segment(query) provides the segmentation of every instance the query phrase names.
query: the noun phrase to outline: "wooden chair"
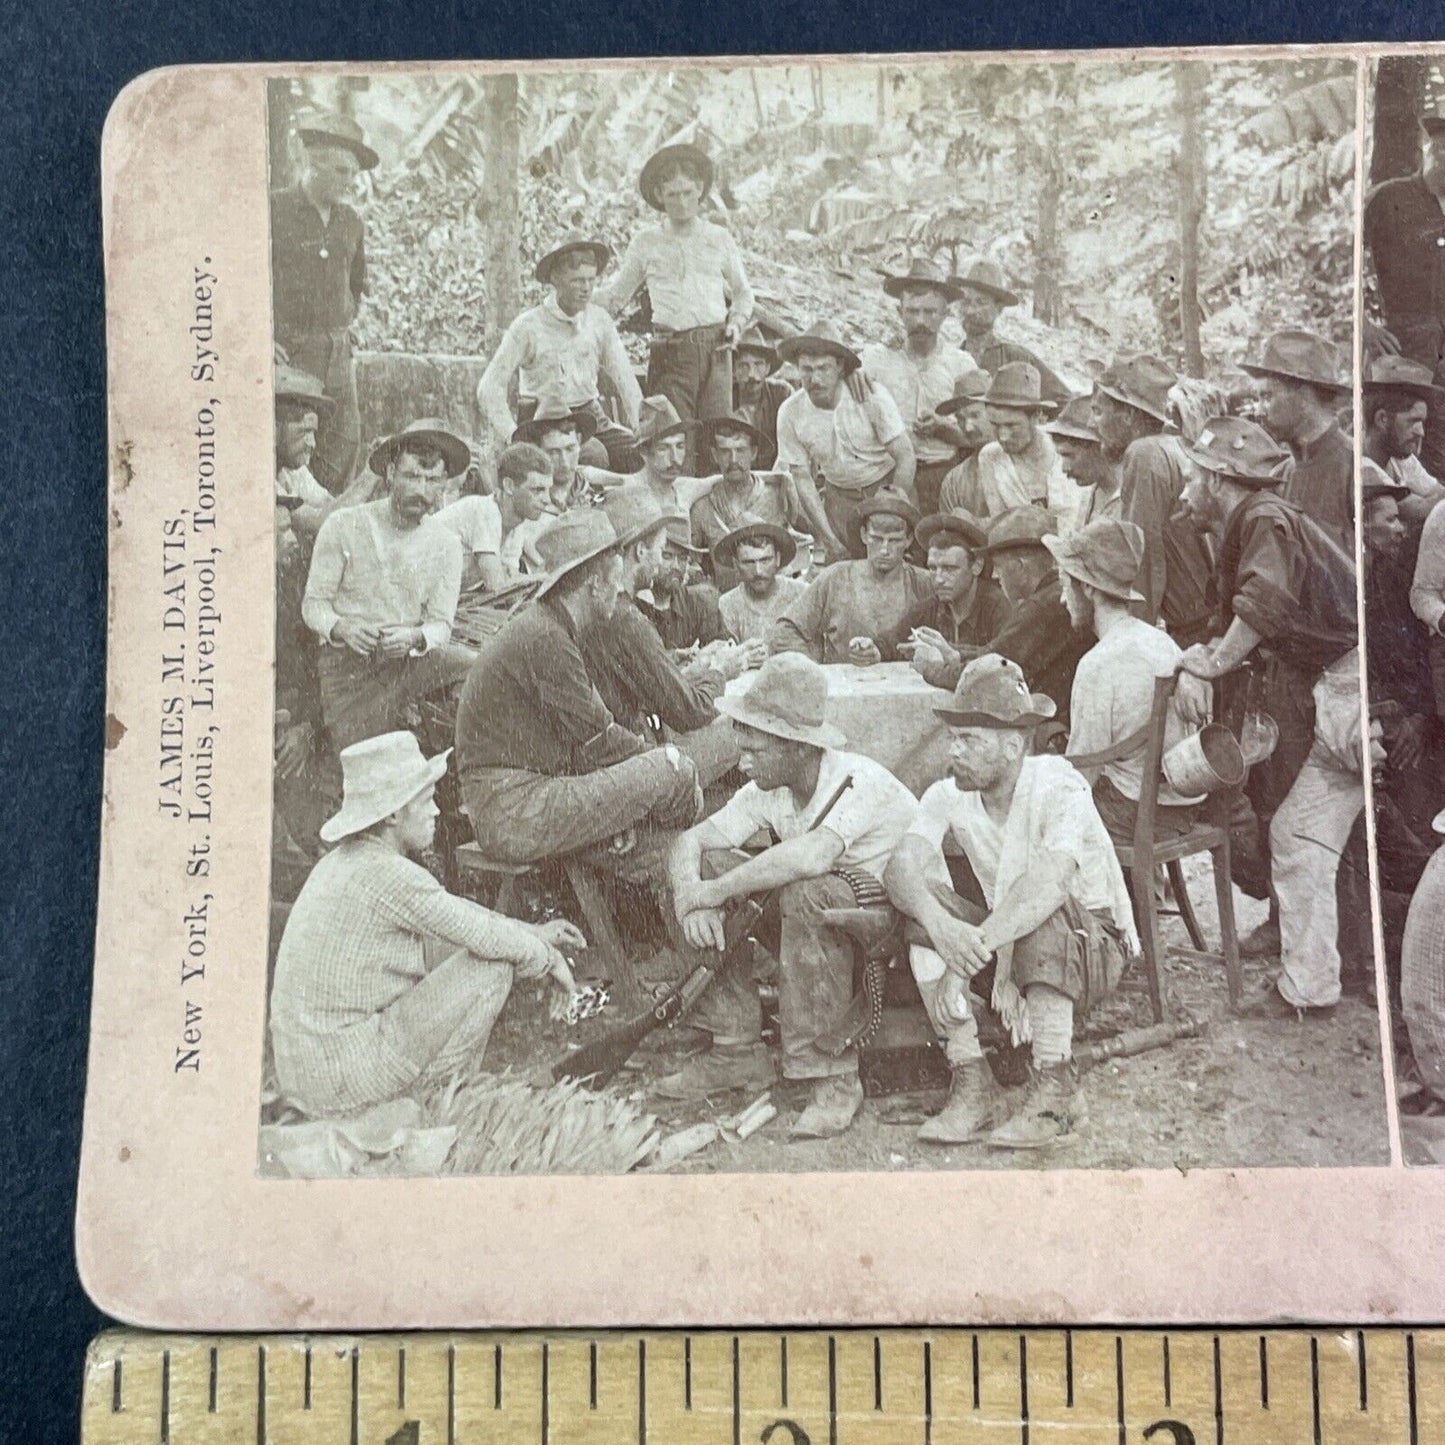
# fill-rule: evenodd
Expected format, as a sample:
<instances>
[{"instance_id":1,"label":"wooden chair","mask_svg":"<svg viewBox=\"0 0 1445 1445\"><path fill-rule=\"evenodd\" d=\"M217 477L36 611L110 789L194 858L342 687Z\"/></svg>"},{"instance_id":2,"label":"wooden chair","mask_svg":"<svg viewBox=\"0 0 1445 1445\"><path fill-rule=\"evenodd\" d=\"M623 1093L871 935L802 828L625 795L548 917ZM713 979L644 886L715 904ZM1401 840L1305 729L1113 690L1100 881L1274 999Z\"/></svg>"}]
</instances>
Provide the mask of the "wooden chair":
<instances>
[{"instance_id":1,"label":"wooden chair","mask_svg":"<svg viewBox=\"0 0 1445 1445\"><path fill-rule=\"evenodd\" d=\"M1116 844L1116 853L1129 878L1144 959L1154 1022L1164 1021L1160 966L1159 908L1154 887L1157 866L1163 864L1193 949L1170 948L1170 954L1224 965L1229 1003L1238 1005L1243 987L1233 906L1228 819L1230 791L1213 792L1203 805L1208 821L1196 823L1186 835L1157 841L1154 832L1167 719L1177 680L1173 674L1156 680L1147 739L1142 754L1143 782L1132 844ZM1211 854L1221 933L1221 951L1208 950L1185 884L1181 860L1206 851Z\"/></svg>"}]
</instances>

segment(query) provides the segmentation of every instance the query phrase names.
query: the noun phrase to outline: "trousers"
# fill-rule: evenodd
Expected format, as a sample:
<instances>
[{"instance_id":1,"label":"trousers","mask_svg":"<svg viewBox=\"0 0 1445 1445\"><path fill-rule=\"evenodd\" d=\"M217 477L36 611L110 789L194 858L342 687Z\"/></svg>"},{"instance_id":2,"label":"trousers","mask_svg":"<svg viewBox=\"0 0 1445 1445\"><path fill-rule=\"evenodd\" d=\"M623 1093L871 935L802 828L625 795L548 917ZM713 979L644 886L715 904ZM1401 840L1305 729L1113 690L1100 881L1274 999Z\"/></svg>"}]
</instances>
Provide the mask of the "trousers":
<instances>
[{"instance_id":1,"label":"trousers","mask_svg":"<svg viewBox=\"0 0 1445 1445\"><path fill-rule=\"evenodd\" d=\"M360 656L344 647L322 646L318 663L322 715L336 752L362 740L402 727L406 705L420 697L464 680L476 653L459 644L449 644L416 656L379 660Z\"/></svg>"},{"instance_id":2,"label":"trousers","mask_svg":"<svg viewBox=\"0 0 1445 1445\"><path fill-rule=\"evenodd\" d=\"M578 852L644 823L661 830L685 829L695 821L700 804L695 768L687 761L679 773L658 748L594 772L573 776L552 776L517 768L475 768L463 776L461 785L464 804L479 846L489 856L515 865Z\"/></svg>"},{"instance_id":3,"label":"trousers","mask_svg":"<svg viewBox=\"0 0 1445 1445\"><path fill-rule=\"evenodd\" d=\"M892 475L891 471L877 482L854 488L844 488L824 481L819 489L826 517L835 535L846 545L849 541L854 520L861 504L890 483Z\"/></svg>"},{"instance_id":4,"label":"trousers","mask_svg":"<svg viewBox=\"0 0 1445 1445\"><path fill-rule=\"evenodd\" d=\"M724 346L724 326L718 325L695 328L687 331L655 334L651 340L646 389L649 395L664 395L670 400L685 423L729 415L732 407L732 352ZM693 461L695 441L689 440L689 462Z\"/></svg>"},{"instance_id":5,"label":"trousers","mask_svg":"<svg viewBox=\"0 0 1445 1445\"><path fill-rule=\"evenodd\" d=\"M916 464L915 481L916 500L921 516L928 516L940 510L939 499L944 478L958 464L959 458L955 455L945 460L937 462L919 460Z\"/></svg>"},{"instance_id":6,"label":"trousers","mask_svg":"<svg viewBox=\"0 0 1445 1445\"><path fill-rule=\"evenodd\" d=\"M855 1076L858 1066L856 1048L835 1057L817 1048L817 1040L840 1023L853 997L854 951L851 941L821 924L820 916L824 909L854 906L853 889L841 875L829 874L785 884L779 892L780 940L778 967L779 1015L783 1078L801 1080ZM746 1046L760 1042L762 1018L757 982L746 962L746 949L737 950L740 957L730 958L688 1016L686 1022L713 1035L714 1045ZM746 860L747 854L734 850L711 850L703 856L704 876L716 877Z\"/></svg>"}]
</instances>

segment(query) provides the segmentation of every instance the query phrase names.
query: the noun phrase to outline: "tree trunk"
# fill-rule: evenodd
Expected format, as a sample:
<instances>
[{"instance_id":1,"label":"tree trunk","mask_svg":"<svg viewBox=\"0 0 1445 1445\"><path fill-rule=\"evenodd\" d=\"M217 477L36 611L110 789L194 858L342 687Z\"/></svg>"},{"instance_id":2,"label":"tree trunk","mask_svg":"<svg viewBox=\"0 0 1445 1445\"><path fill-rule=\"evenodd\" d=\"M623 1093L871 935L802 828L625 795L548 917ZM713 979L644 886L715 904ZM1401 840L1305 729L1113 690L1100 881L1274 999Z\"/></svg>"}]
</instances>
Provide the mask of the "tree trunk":
<instances>
[{"instance_id":1,"label":"tree trunk","mask_svg":"<svg viewBox=\"0 0 1445 1445\"><path fill-rule=\"evenodd\" d=\"M518 76L513 72L486 77L485 177L478 205L488 238L485 267L488 307L485 329L487 349L494 352L504 331L521 309L521 216L518 179L520 142L518 104Z\"/></svg>"},{"instance_id":2,"label":"tree trunk","mask_svg":"<svg viewBox=\"0 0 1445 1445\"><path fill-rule=\"evenodd\" d=\"M1199 230L1205 202L1206 181L1201 130L1204 95L1202 69L1197 62L1175 62L1174 67L1179 149L1177 172L1177 185L1180 249L1179 310L1186 373L1201 378L1205 371L1200 335L1201 311L1199 300Z\"/></svg>"},{"instance_id":3,"label":"tree trunk","mask_svg":"<svg viewBox=\"0 0 1445 1445\"><path fill-rule=\"evenodd\" d=\"M1374 118L1369 183L1372 187L1386 180L1410 174L1419 168L1421 156L1418 114L1426 78L1426 57L1418 55L1380 57L1374 75Z\"/></svg>"},{"instance_id":4,"label":"tree trunk","mask_svg":"<svg viewBox=\"0 0 1445 1445\"><path fill-rule=\"evenodd\" d=\"M1039 157L1042 173L1038 202L1035 242L1035 270L1032 311L1035 318L1051 326L1057 326L1061 318L1061 282L1062 262L1059 249L1058 216L1064 176L1058 149L1059 143L1058 105L1050 105L1046 118L1043 143Z\"/></svg>"}]
</instances>

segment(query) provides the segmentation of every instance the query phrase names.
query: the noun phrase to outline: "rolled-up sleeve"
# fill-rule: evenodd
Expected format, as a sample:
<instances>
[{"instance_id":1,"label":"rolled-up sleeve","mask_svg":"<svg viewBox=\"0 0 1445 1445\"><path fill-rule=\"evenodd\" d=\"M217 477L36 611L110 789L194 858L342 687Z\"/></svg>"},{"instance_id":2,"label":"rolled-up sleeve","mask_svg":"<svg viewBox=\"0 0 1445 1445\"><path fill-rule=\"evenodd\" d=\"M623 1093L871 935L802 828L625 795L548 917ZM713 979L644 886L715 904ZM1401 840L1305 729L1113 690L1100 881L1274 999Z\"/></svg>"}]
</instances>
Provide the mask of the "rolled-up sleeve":
<instances>
[{"instance_id":1,"label":"rolled-up sleeve","mask_svg":"<svg viewBox=\"0 0 1445 1445\"><path fill-rule=\"evenodd\" d=\"M344 535L346 524L344 513L336 513L323 523L316 537L302 605L303 622L323 641L329 642L339 615L334 605L346 564Z\"/></svg>"},{"instance_id":2,"label":"rolled-up sleeve","mask_svg":"<svg viewBox=\"0 0 1445 1445\"><path fill-rule=\"evenodd\" d=\"M425 601L421 629L426 640L426 650L446 645L450 638L458 603L463 565L461 542L454 533L446 531L446 544L438 547L437 569Z\"/></svg>"}]
</instances>

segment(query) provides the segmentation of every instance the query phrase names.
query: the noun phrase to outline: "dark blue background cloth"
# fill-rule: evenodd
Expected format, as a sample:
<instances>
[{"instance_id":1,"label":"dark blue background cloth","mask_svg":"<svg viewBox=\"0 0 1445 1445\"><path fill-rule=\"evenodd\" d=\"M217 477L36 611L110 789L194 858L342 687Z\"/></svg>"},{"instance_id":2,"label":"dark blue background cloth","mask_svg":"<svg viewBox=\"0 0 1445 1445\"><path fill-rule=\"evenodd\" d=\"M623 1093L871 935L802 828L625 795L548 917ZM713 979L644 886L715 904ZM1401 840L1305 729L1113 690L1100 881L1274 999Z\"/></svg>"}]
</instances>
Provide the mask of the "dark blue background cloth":
<instances>
[{"instance_id":1,"label":"dark blue background cloth","mask_svg":"<svg viewBox=\"0 0 1445 1445\"><path fill-rule=\"evenodd\" d=\"M3 541L0 717L5 993L0 1012L6 1121L0 1139L6 1207L0 1258L0 1423L7 1441L74 1441L83 1349L103 1321L82 1296L73 1265L72 1226L87 1030L98 844L105 626L105 384L98 155L102 122L118 89L147 68L185 62L663 55L1125 46L1243 42L1400 40L1445 34L1445 6L1391 0L1205 0L1182 6L1115 0L898 4L896 0L736 0L725 7L639 0L627 5L543 0L522 8L481 0L316 0L284 6L248 0L221 6L140 1L91 8L18 0L0 28L0 328Z\"/></svg>"}]
</instances>

